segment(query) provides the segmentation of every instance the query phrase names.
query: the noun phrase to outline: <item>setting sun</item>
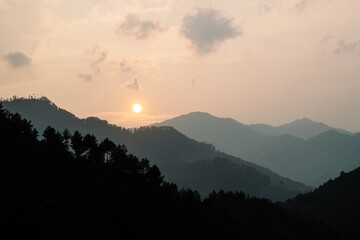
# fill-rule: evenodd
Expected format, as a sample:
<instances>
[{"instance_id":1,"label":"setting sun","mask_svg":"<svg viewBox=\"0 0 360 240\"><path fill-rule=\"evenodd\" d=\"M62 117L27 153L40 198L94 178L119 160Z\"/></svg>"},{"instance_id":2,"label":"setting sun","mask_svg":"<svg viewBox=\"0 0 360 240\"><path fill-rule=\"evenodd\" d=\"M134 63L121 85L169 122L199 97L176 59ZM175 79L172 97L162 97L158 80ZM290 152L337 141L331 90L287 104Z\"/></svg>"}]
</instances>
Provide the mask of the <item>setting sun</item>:
<instances>
[{"instance_id":1,"label":"setting sun","mask_svg":"<svg viewBox=\"0 0 360 240\"><path fill-rule=\"evenodd\" d=\"M140 104L136 104L132 106L134 107L132 108L135 113L138 113L142 111L142 106Z\"/></svg>"}]
</instances>

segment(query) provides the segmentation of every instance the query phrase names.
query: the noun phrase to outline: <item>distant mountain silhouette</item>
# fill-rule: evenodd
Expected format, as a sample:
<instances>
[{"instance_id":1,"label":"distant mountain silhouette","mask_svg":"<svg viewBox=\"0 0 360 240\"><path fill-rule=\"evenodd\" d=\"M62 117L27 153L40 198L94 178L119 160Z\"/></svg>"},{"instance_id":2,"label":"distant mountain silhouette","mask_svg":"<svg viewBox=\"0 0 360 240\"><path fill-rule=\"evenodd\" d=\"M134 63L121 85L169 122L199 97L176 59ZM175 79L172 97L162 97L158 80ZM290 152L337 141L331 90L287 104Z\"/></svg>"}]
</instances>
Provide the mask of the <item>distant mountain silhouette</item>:
<instances>
[{"instance_id":1,"label":"distant mountain silhouette","mask_svg":"<svg viewBox=\"0 0 360 240\"><path fill-rule=\"evenodd\" d=\"M337 129L320 122L316 122L311 120L307 118L302 118L290 123L275 127L265 124L256 124L248 125L253 129L264 134L278 136L286 134L306 140L313 137L330 130L334 130L347 135L354 135L346 130L341 129Z\"/></svg>"},{"instance_id":2,"label":"distant mountain silhouette","mask_svg":"<svg viewBox=\"0 0 360 240\"><path fill-rule=\"evenodd\" d=\"M183 133L187 136L198 141L208 142L215 145L220 150L236 156L243 156L247 153L257 149L257 145L265 143L270 137L264 134L258 132L241 123L229 118L219 118L203 112L195 112L184 115L178 117L155 124L155 126L171 126Z\"/></svg>"},{"instance_id":3,"label":"distant mountain silhouette","mask_svg":"<svg viewBox=\"0 0 360 240\"><path fill-rule=\"evenodd\" d=\"M334 177L338 176L341 171L350 171L360 166L360 134L356 134L352 136L346 135L333 130L330 130L310 139L306 141L300 142L296 145L290 146L290 138L282 144L283 148L279 150L274 149L265 149L261 154L254 154L252 158L248 156L248 159L256 159L258 164L261 164L281 174L306 183L315 186L319 185Z\"/></svg>"},{"instance_id":4,"label":"distant mountain silhouette","mask_svg":"<svg viewBox=\"0 0 360 240\"><path fill-rule=\"evenodd\" d=\"M288 201L283 205L292 212L311 220L321 221L330 224L335 227L348 237L344 239L357 239L360 235L360 227L359 229L360 220L360 167L348 173L342 172L339 177L335 178L334 180L330 180L312 192L304 195L300 195L294 199Z\"/></svg>"},{"instance_id":5,"label":"distant mountain silhouette","mask_svg":"<svg viewBox=\"0 0 360 240\"><path fill-rule=\"evenodd\" d=\"M253 196L266 197L275 201L282 201L292 197L301 192L307 191L311 189L305 185L280 176L265 168L218 151L210 144L201 143L191 139L171 127L143 127L131 130L112 125L105 121L94 117L79 119L72 114L58 107L45 97L41 99L16 99L2 102L5 108L12 112L16 112L29 119L36 128L40 132L50 125L61 131L66 128L72 132L76 130L84 134L88 133L93 134L101 140L108 138L118 144L125 144L129 152L141 158L146 157L159 166L167 180L175 183L182 187L192 188L199 191L203 195L207 195L210 191L223 189L237 191L243 191Z\"/></svg>"},{"instance_id":6,"label":"distant mountain silhouette","mask_svg":"<svg viewBox=\"0 0 360 240\"><path fill-rule=\"evenodd\" d=\"M160 126L171 126L193 139L210 143L220 150L263 166L283 176L311 185L316 186L338 175L340 171L350 171L360 165L360 149L357 135L342 134L343 130L335 130L321 123L315 123L308 119L298 120L292 123L281 126L277 128L270 128L266 125L260 125L268 132L255 130L254 125L244 125L232 119L226 118L218 118L207 113L197 112L181 116L153 125ZM299 133L302 131L307 134L312 131L315 133L321 132L321 134L306 140L292 136L291 133ZM279 129L276 134L287 133L279 136L270 135L270 130Z\"/></svg>"}]
</instances>

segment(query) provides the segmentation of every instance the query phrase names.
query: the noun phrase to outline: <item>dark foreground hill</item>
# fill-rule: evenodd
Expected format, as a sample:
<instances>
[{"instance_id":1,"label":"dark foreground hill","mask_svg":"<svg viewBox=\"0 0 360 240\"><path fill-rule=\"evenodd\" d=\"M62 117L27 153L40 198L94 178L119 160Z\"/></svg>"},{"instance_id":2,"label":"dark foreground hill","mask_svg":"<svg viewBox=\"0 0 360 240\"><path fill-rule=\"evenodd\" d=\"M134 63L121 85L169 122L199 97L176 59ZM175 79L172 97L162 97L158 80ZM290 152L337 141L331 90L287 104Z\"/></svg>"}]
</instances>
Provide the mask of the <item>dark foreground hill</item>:
<instances>
[{"instance_id":1,"label":"dark foreground hill","mask_svg":"<svg viewBox=\"0 0 360 240\"><path fill-rule=\"evenodd\" d=\"M219 118L206 113L199 112L189 113L154 125L159 126L171 126L183 133L187 136L198 141L205 141L213 144L217 149L265 167L281 175L313 186L317 186L334 177L338 176L341 171L348 171L352 170L360 165L360 134L352 134L343 130L330 127L322 123L314 122L308 119L301 119L285 125L277 127L273 127L266 125L246 125L229 118Z\"/></svg>"},{"instance_id":2,"label":"dark foreground hill","mask_svg":"<svg viewBox=\"0 0 360 240\"><path fill-rule=\"evenodd\" d=\"M309 191L309 187L278 175L265 168L218 151L212 145L198 142L187 137L171 127L146 127L130 130L113 125L97 118L79 119L72 114L58 107L46 98L41 99L17 99L3 102L4 106L12 112L17 112L31 121L38 131L42 131L49 125L62 132L66 127L72 133L76 130L83 134L89 133L94 135L101 140L108 138L118 144L125 144L130 152L141 158L146 157L150 159L152 164L156 164L161 168L166 180L179 184L177 186L196 189L203 197L213 190L242 191L252 196L265 197L275 201L284 201L295 196L300 192Z\"/></svg>"},{"instance_id":3,"label":"dark foreground hill","mask_svg":"<svg viewBox=\"0 0 360 240\"><path fill-rule=\"evenodd\" d=\"M176 185L165 182L158 168L150 165L147 159L140 160L127 152L124 146L116 145L107 139L100 142L92 135L82 136L77 130L73 135L66 131L61 133L50 127L46 128L41 140L37 140L37 133L26 120L21 119L18 114L12 114L2 109L0 104L0 138L1 156L0 160L1 212L0 219L2 223L1 239L32 239L43 240L85 239L90 240L107 239L235 239L339 239L337 233L327 226L306 221L290 215L285 211L267 200L246 197L244 193L234 193L214 192L202 201L198 193L190 190L178 190Z\"/></svg>"},{"instance_id":4,"label":"dark foreground hill","mask_svg":"<svg viewBox=\"0 0 360 240\"><path fill-rule=\"evenodd\" d=\"M285 205L290 211L311 220L321 221L330 224L336 228L341 232L349 239L358 239L360 235L360 230L359 226L360 222L360 167L348 173L342 172L340 176L333 180L330 180L311 193L300 195L294 199L287 201Z\"/></svg>"}]
</instances>

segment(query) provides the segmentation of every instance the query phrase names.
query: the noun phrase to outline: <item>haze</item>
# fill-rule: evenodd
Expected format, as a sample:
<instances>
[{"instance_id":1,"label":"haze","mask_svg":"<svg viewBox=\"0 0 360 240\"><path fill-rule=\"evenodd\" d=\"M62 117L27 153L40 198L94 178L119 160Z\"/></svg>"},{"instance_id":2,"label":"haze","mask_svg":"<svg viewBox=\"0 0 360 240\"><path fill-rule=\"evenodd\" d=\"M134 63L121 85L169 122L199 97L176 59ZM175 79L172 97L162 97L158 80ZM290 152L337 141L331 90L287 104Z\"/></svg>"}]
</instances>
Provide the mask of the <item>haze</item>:
<instances>
[{"instance_id":1,"label":"haze","mask_svg":"<svg viewBox=\"0 0 360 240\"><path fill-rule=\"evenodd\" d=\"M109 0L105 1L85 0L72 1L66 0L52 0L12 1L0 0L0 97L39 95L48 97L60 106L80 116L95 115L125 127L133 127L160 121L173 116L198 110L219 116L230 117L244 123L266 123L278 125L304 117L353 131L360 131L359 91L360 87L360 2L356 0L283 0L256 1L252 0L221 1L137 0ZM131 107L138 102L144 107L142 113L134 114Z\"/></svg>"}]
</instances>

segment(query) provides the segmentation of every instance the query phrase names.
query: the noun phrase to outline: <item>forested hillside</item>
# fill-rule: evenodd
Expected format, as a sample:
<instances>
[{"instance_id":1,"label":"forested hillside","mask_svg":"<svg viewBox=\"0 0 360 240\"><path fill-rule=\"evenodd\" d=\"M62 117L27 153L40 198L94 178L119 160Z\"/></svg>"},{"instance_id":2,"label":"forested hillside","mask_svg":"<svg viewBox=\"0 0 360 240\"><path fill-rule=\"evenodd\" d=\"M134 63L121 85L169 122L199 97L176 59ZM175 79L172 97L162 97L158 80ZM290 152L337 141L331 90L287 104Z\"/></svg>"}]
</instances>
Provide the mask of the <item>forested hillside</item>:
<instances>
[{"instance_id":1,"label":"forested hillside","mask_svg":"<svg viewBox=\"0 0 360 240\"><path fill-rule=\"evenodd\" d=\"M342 172L340 176L327 182L312 192L307 194L297 196L296 198L286 202L285 206L292 212L309 219L324 222L332 225L344 234L349 239L355 239L359 236L360 232L359 226L360 222L360 167L347 173Z\"/></svg>"},{"instance_id":2,"label":"forested hillside","mask_svg":"<svg viewBox=\"0 0 360 240\"><path fill-rule=\"evenodd\" d=\"M29 119L38 130L43 131L49 124L60 132L67 128L72 134L77 130L83 134L92 133L100 140L108 138L118 144L125 144L130 152L141 158L149 158L152 164L157 164L161 169L166 179L177 184L181 187L189 187L198 191L202 196L206 196L210 190L216 190L225 189L235 191L243 191L252 196L265 197L275 201L284 201L302 192L311 190L311 188L305 185L280 176L263 167L226 154L215 149L213 145L195 141L187 137L171 127L142 127L135 129L127 129L110 124L103 120L92 117L85 119L79 119L72 114L58 107L44 96L40 99L14 99L10 101L3 101L4 106L12 112L17 112ZM216 163L212 163L213 159L218 159Z\"/></svg>"},{"instance_id":3,"label":"forested hillside","mask_svg":"<svg viewBox=\"0 0 360 240\"><path fill-rule=\"evenodd\" d=\"M280 175L316 187L330 179L338 176L341 171L351 171L360 165L360 134L352 134L343 130L330 127L322 123L318 123L305 118L277 127L273 127L266 125L246 125L229 118L221 118L213 116L207 113L197 112L193 112L153 125L160 126L171 126L183 133L187 136L198 141L205 141L212 144L218 149L234 156L242 158L259 165L263 166Z\"/></svg>"},{"instance_id":4,"label":"forested hillside","mask_svg":"<svg viewBox=\"0 0 360 240\"><path fill-rule=\"evenodd\" d=\"M327 226L304 221L300 218L291 216L284 210L264 199L249 198L242 192L234 193L214 192L202 201L198 193L190 190L179 190L175 184L165 182L159 168L150 165L147 159L139 159L127 151L125 146L117 145L107 139L100 142L92 134L82 135L78 132L71 134L67 131L61 133L50 127L46 128L39 141L38 134L27 120L22 119L19 114L12 114L3 109L0 104L0 126L1 166L0 170L2 195L1 202L2 238L7 239L118 239L125 237L132 239L233 239L234 237L244 239L339 239L337 233Z\"/></svg>"}]
</instances>

